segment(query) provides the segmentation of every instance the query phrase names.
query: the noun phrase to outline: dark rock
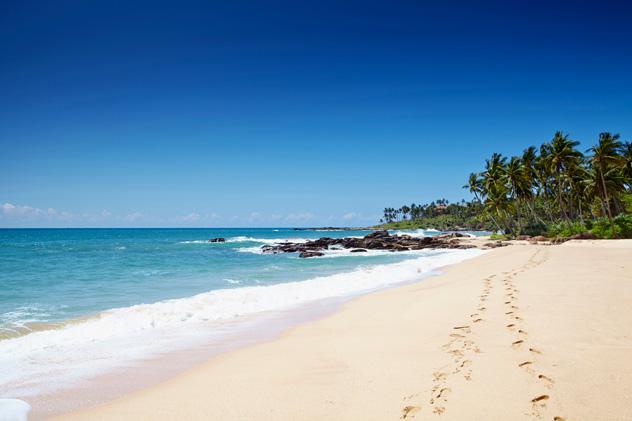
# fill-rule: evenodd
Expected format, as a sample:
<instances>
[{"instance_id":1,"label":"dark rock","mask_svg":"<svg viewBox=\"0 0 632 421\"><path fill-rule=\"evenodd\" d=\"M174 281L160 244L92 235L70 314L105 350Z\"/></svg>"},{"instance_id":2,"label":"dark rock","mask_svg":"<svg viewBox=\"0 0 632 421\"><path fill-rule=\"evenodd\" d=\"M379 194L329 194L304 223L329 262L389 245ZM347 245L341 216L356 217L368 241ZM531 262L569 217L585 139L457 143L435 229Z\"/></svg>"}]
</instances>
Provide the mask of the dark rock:
<instances>
[{"instance_id":1,"label":"dark rock","mask_svg":"<svg viewBox=\"0 0 632 421\"><path fill-rule=\"evenodd\" d=\"M530 240L532 237L528 235L519 235L518 237L517 235L517 240L523 240L521 241Z\"/></svg>"},{"instance_id":2,"label":"dark rock","mask_svg":"<svg viewBox=\"0 0 632 421\"><path fill-rule=\"evenodd\" d=\"M495 248L507 246L510 244L500 241L495 241L497 242L493 242L485 243L484 246L490 248Z\"/></svg>"},{"instance_id":3,"label":"dark rock","mask_svg":"<svg viewBox=\"0 0 632 421\"><path fill-rule=\"evenodd\" d=\"M430 238L436 238L443 239L454 238L458 238L467 237L467 235L457 232L452 232L450 233L449 233L437 235L433 237L427 237Z\"/></svg>"},{"instance_id":4,"label":"dark rock","mask_svg":"<svg viewBox=\"0 0 632 421\"><path fill-rule=\"evenodd\" d=\"M391 235L385 230L373 232L362 238L331 238L325 237L303 243L294 243L286 242L262 246L262 253L289 253L296 252L303 258L322 255L322 251L332 248L352 249L351 252L365 252L370 249L377 250L387 250L394 252L413 250L444 248L457 249L476 248L474 244L461 243L460 237L468 237L460 233L451 233L438 236L417 238L406 235ZM495 243L488 243L487 247L498 247L508 245L497 242Z\"/></svg>"},{"instance_id":5,"label":"dark rock","mask_svg":"<svg viewBox=\"0 0 632 421\"><path fill-rule=\"evenodd\" d=\"M212 243L221 242L225 242L225 238L213 238L206 241Z\"/></svg>"},{"instance_id":6,"label":"dark rock","mask_svg":"<svg viewBox=\"0 0 632 421\"><path fill-rule=\"evenodd\" d=\"M369 234L364 237L365 239L376 238L381 238L390 237L390 235L387 230L379 230Z\"/></svg>"},{"instance_id":7,"label":"dark rock","mask_svg":"<svg viewBox=\"0 0 632 421\"><path fill-rule=\"evenodd\" d=\"M531 241L547 241L547 238L543 236L539 235L541 236L536 236L531 238Z\"/></svg>"},{"instance_id":8,"label":"dark rock","mask_svg":"<svg viewBox=\"0 0 632 421\"><path fill-rule=\"evenodd\" d=\"M299 254L299 258L306 258L322 256L324 255L324 253L316 251L304 251Z\"/></svg>"}]
</instances>

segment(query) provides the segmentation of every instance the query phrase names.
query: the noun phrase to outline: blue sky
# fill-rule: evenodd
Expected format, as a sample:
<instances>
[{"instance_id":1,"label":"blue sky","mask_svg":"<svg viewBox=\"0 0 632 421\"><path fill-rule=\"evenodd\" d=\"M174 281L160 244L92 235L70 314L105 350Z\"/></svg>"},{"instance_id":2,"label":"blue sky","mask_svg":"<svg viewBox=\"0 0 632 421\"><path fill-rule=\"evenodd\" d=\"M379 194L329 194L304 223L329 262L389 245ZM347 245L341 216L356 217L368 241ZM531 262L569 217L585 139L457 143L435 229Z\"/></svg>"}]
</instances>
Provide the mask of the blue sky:
<instances>
[{"instance_id":1,"label":"blue sky","mask_svg":"<svg viewBox=\"0 0 632 421\"><path fill-rule=\"evenodd\" d=\"M469 172L478 170L492 152L511 154L550 139L555 130L564 130L586 147L605 129L632 139L632 10L623 2L457 2L391 1L247 2L73 1L43 2L3 1L0 10L0 226L282 226L361 225L375 223L384 207L445 197L454 201L468 196L461 188Z\"/></svg>"}]
</instances>

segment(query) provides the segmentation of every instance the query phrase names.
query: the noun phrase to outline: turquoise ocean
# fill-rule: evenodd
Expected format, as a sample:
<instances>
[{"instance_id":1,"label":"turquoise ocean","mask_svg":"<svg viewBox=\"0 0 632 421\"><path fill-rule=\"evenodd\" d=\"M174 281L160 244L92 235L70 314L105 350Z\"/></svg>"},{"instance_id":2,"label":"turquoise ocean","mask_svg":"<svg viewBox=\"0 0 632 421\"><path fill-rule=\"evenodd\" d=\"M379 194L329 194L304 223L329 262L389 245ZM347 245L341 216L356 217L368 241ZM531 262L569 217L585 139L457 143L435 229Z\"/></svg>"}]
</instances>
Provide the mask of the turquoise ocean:
<instances>
[{"instance_id":1,"label":"turquoise ocean","mask_svg":"<svg viewBox=\"0 0 632 421\"><path fill-rule=\"evenodd\" d=\"M346 297L418 279L436 272L437 268L479 255L479 250L431 250L394 253L382 250L356 254L334 248L321 257L300 260L296 254L261 254L261 246L284 241L300 242L321 237L363 236L371 231L316 231L285 228L256 229L0 229L0 392L0 397L25 397L52 392L150 355L198 344L225 331L228 322L298 307L315 301ZM437 235L437 230L402 232L417 236ZM218 237L225 238L226 242L214 243L206 241Z\"/></svg>"}]
</instances>

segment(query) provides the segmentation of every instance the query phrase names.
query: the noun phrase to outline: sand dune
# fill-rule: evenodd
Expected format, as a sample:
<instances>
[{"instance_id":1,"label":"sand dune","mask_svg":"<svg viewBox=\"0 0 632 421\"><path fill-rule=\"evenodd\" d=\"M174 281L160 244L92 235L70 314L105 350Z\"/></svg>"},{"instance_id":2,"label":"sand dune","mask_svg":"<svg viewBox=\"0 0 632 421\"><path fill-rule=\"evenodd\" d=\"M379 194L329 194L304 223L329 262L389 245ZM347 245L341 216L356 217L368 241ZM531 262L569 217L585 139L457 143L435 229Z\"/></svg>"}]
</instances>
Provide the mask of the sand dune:
<instances>
[{"instance_id":1,"label":"sand dune","mask_svg":"<svg viewBox=\"0 0 632 421\"><path fill-rule=\"evenodd\" d=\"M466 420L631 420L632 412L632 241L612 241L572 242L559 246L516 245L494 250L481 257L448 268L443 275L414 284L361 297L350 302L333 315L298 327L276 340L225 354L159 385L125 396L109 403L60 417L69 420L181 419L252 420L376 420L417 419Z\"/></svg>"}]
</instances>

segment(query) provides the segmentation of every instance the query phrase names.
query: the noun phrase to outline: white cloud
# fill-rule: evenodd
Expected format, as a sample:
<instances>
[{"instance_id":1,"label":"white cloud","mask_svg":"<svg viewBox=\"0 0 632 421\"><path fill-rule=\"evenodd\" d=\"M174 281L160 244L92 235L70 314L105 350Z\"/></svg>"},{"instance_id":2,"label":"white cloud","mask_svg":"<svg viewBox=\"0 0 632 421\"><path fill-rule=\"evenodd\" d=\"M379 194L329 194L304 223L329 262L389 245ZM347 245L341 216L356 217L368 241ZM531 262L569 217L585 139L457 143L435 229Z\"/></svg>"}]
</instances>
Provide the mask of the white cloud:
<instances>
[{"instance_id":1,"label":"white cloud","mask_svg":"<svg viewBox=\"0 0 632 421\"><path fill-rule=\"evenodd\" d=\"M260 213L256 212L252 212L247 219L248 219L248 222L252 223L257 222L262 220L262 216Z\"/></svg>"},{"instance_id":2,"label":"white cloud","mask_svg":"<svg viewBox=\"0 0 632 421\"><path fill-rule=\"evenodd\" d=\"M289 222L305 222L310 220L314 218L314 214L307 212L303 212L305 213L298 213L296 214L292 213L287 215L285 219Z\"/></svg>"},{"instance_id":3,"label":"white cloud","mask_svg":"<svg viewBox=\"0 0 632 421\"><path fill-rule=\"evenodd\" d=\"M181 218L181 221L190 223L191 222L196 222L200 220L201 218L201 216L197 213L193 212Z\"/></svg>"},{"instance_id":4,"label":"white cloud","mask_svg":"<svg viewBox=\"0 0 632 421\"><path fill-rule=\"evenodd\" d=\"M4 203L1 208L4 216L20 219L34 219L46 215L46 213L42 209L29 206L16 205L9 203Z\"/></svg>"},{"instance_id":5,"label":"white cloud","mask_svg":"<svg viewBox=\"0 0 632 421\"><path fill-rule=\"evenodd\" d=\"M143 217L142 213L138 212L135 212L128 214L123 217L123 221L128 222L135 222L139 220Z\"/></svg>"},{"instance_id":6,"label":"white cloud","mask_svg":"<svg viewBox=\"0 0 632 421\"><path fill-rule=\"evenodd\" d=\"M349 220L356 219L358 216L358 214L354 212L350 212L343 215L342 219L345 220Z\"/></svg>"}]
</instances>

